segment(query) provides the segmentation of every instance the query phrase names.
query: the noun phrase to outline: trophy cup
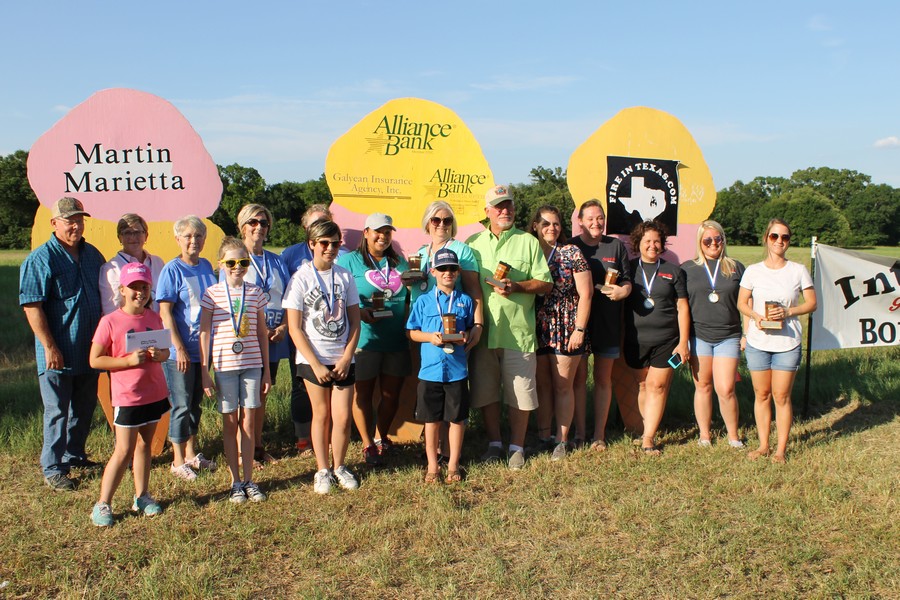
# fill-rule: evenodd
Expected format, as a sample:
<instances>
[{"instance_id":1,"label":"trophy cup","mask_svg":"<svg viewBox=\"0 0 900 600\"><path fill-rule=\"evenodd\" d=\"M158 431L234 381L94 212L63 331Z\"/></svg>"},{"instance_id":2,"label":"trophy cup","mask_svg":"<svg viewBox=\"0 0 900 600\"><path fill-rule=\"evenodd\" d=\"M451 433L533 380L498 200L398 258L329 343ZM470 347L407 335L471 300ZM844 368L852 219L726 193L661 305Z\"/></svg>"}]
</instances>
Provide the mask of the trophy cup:
<instances>
[{"instance_id":1,"label":"trophy cup","mask_svg":"<svg viewBox=\"0 0 900 600\"><path fill-rule=\"evenodd\" d=\"M421 256L418 254L408 255L407 260L409 265L409 269L401 274L401 280L404 285L413 285L417 283L426 281L427 277L421 269Z\"/></svg>"},{"instance_id":2,"label":"trophy cup","mask_svg":"<svg viewBox=\"0 0 900 600\"><path fill-rule=\"evenodd\" d=\"M393 311L385 309L385 295L383 291L377 291L373 292L371 300L373 312L373 318L378 319L391 318L393 315Z\"/></svg>"},{"instance_id":3,"label":"trophy cup","mask_svg":"<svg viewBox=\"0 0 900 600\"><path fill-rule=\"evenodd\" d=\"M619 273L617 269L609 267L606 271L604 284L602 286L598 286L602 292L607 292L612 291L612 285L615 285L618 279Z\"/></svg>"},{"instance_id":4,"label":"trophy cup","mask_svg":"<svg viewBox=\"0 0 900 600\"><path fill-rule=\"evenodd\" d=\"M500 261L492 277L485 278L485 281L489 284L497 288L502 289L506 289L506 283L502 281L508 274L511 268L510 264Z\"/></svg>"},{"instance_id":5,"label":"trophy cup","mask_svg":"<svg viewBox=\"0 0 900 600\"><path fill-rule=\"evenodd\" d=\"M759 328L763 330L781 330L783 327L783 320L777 320L772 317L772 311L781 307L780 303L773 301L766 301L765 303L766 319L759 322Z\"/></svg>"},{"instance_id":6,"label":"trophy cup","mask_svg":"<svg viewBox=\"0 0 900 600\"><path fill-rule=\"evenodd\" d=\"M442 323L443 327L442 340L446 342L454 342L463 340L464 338L463 333L456 333L456 315L452 313L447 313L442 315Z\"/></svg>"}]
</instances>

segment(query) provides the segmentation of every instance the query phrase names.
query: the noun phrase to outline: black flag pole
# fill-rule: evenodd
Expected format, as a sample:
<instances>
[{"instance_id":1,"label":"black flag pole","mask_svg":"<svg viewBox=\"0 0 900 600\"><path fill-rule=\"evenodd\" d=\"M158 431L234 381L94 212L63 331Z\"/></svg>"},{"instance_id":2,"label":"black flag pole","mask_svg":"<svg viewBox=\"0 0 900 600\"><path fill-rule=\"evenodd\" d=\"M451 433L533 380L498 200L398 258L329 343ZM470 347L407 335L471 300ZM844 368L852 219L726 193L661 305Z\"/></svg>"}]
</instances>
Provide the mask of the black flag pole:
<instances>
[{"instance_id":1,"label":"black flag pole","mask_svg":"<svg viewBox=\"0 0 900 600\"><path fill-rule=\"evenodd\" d=\"M811 373L811 344L813 321L813 313L808 313L806 353L806 367L803 400L802 415L805 419L808 415L809 403L809 389ZM811 241L811 276L814 282L816 274L816 254L817 236L812 236Z\"/></svg>"}]
</instances>

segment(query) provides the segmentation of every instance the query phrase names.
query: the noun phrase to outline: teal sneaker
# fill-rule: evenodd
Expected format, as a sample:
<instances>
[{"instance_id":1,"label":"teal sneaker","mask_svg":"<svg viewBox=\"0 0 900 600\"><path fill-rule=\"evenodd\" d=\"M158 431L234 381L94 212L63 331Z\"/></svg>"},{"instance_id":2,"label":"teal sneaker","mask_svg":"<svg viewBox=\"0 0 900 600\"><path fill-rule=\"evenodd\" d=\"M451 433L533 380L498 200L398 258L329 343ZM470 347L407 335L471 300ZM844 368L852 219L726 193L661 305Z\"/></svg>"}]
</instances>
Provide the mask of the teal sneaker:
<instances>
[{"instance_id":1,"label":"teal sneaker","mask_svg":"<svg viewBox=\"0 0 900 600\"><path fill-rule=\"evenodd\" d=\"M132 510L139 513L142 513L147 516L155 516L162 513L162 507L152 496L146 493L139 497L135 497Z\"/></svg>"},{"instance_id":2,"label":"teal sneaker","mask_svg":"<svg viewBox=\"0 0 900 600\"><path fill-rule=\"evenodd\" d=\"M92 511L91 518L93 524L98 527L109 527L113 525L114 521L110 505L103 502L97 502L94 506Z\"/></svg>"}]
</instances>

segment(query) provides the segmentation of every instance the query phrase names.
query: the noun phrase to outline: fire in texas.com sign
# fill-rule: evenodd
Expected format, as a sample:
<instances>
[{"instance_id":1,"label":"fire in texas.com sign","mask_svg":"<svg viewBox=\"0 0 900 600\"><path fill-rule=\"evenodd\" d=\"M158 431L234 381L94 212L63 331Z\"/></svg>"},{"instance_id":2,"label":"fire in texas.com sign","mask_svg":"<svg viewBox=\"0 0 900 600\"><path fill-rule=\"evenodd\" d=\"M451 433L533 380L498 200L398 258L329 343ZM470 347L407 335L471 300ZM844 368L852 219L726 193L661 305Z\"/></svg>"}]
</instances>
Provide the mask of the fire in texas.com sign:
<instances>
[{"instance_id":1,"label":"fire in texas.com sign","mask_svg":"<svg viewBox=\"0 0 900 600\"><path fill-rule=\"evenodd\" d=\"M635 226L643 221L656 219L664 224L669 232L673 234L677 233L679 188L678 181L678 161L617 156L607 156L607 191L608 221L607 232L613 234L629 234Z\"/></svg>"}]
</instances>

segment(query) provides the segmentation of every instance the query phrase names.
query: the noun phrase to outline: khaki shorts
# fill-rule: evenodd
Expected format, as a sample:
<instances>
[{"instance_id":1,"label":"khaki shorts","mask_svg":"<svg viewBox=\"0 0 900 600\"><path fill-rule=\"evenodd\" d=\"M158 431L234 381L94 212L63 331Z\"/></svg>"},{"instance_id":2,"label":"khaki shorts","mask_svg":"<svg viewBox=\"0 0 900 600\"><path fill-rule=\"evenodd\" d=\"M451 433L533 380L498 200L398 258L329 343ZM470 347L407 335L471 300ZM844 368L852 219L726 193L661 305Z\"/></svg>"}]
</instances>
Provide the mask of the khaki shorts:
<instances>
[{"instance_id":1,"label":"khaki shorts","mask_svg":"<svg viewBox=\"0 0 900 600\"><path fill-rule=\"evenodd\" d=\"M501 401L500 389L503 389L502 399L507 405L525 411L537 409L538 403L535 381L536 365L536 352L523 352L506 349L489 349L481 345L472 350L469 360L469 375L471 406L476 409Z\"/></svg>"},{"instance_id":2,"label":"khaki shorts","mask_svg":"<svg viewBox=\"0 0 900 600\"><path fill-rule=\"evenodd\" d=\"M407 377L411 371L411 362L409 350L397 352L380 352L357 349L355 354L356 376L356 381L364 381L373 379L382 374L398 377Z\"/></svg>"}]
</instances>

